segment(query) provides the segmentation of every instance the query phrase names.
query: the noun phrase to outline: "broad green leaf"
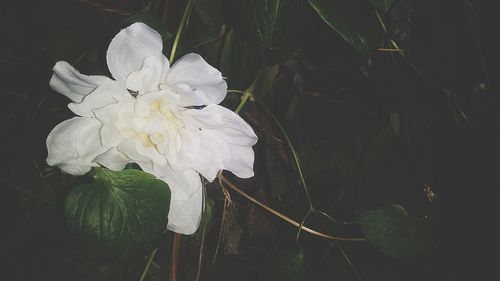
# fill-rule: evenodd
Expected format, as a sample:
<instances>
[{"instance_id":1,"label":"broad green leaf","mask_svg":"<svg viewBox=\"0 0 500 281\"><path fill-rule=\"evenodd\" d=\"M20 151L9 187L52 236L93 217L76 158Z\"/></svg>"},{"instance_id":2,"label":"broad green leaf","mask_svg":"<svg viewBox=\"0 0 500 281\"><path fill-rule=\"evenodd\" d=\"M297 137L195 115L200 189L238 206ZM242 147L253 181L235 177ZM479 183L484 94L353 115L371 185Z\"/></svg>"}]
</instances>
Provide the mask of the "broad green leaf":
<instances>
[{"instance_id":1,"label":"broad green leaf","mask_svg":"<svg viewBox=\"0 0 500 281\"><path fill-rule=\"evenodd\" d=\"M278 72L278 65L272 67L268 66L263 67L257 74L254 81L248 89L254 96L261 97L271 90L276 76Z\"/></svg>"},{"instance_id":2,"label":"broad green leaf","mask_svg":"<svg viewBox=\"0 0 500 281\"><path fill-rule=\"evenodd\" d=\"M102 168L96 168L94 172L94 182L90 184L83 184L72 190L66 199L65 210L68 226L90 253L107 258L121 259L143 254L157 247L167 224L167 218L170 202L170 191L166 183L142 171L129 169L115 172Z\"/></svg>"},{"instance_id":3,"label":"broad green leaf","mask_svg":"<svg viewBox=\"0 0 500 281\"><path fill-rule=\"evenodd\" d=\"M370 3L384 14L388 12L396 0L368 0Z\"/></svg>"},{"instance_id":4,"label":"broad green leaf","mask_svg":"<svg viewBox=\"0 0 500 281\"><path fill-rule=\"evenodd\" d=\"M350 45L357 50L360 54L365 55L380 45L382 37L376 17L370 7L366 7L365 3L360 0L308 0L309 4L313 7L323 20L332 28Z\"/></svg>"},{"instance_id":5,"label":"broad green leaf","mask_svg":"<svg viewBox=\"0 0 500 281\"><path fill-rule=\"evenodd\" d=\"M391 205L379 209L375 211L366 212L360 220L361 225L367 239L371 243L386 255L394 257L407 257L425 253L432 245L432 237L429 223L424 219L409 215L403 207L398 205Z\"/></svg>"},{"instance_id":6,"label":"broad green leaf","mask_svg":"<svg viewBox=\"0 0 500 281\"><path fill-rule=\"evenodd\" d=\"M279 253L274 253L267 255L261 259L260 264L257 270L258 274L258 281L305 281L304 258L304 254L302 250L297 250L295 251Z\"/></svg>"}]
</instances>

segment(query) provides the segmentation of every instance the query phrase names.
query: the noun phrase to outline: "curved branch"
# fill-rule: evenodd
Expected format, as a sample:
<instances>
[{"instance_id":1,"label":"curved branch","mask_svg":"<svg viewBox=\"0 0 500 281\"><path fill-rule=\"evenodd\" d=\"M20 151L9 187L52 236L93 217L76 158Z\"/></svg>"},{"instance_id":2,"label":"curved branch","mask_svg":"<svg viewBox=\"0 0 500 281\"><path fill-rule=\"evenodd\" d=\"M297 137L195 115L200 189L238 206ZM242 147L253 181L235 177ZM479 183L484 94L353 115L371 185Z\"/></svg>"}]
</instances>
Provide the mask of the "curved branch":
<instances>
[{"instance_id":1,"label":"curved branch","mask_svg":"<svg viewBox=\"0 0 500 281\"><path fill-rule=\"evenodd\" d=\"M231 189L264 209L269 212L283 220L292 225L299 228L304 231L316 236L328 239L340 241L361 242L367 240L364 238L359 238L339 237L327 234L325 234L305 226L285 215L273 209L268 206L257 200L240 189L227 179L224 175L220 174L219 177L221 183L225 183Z\"/></svg>"}]
</instances>

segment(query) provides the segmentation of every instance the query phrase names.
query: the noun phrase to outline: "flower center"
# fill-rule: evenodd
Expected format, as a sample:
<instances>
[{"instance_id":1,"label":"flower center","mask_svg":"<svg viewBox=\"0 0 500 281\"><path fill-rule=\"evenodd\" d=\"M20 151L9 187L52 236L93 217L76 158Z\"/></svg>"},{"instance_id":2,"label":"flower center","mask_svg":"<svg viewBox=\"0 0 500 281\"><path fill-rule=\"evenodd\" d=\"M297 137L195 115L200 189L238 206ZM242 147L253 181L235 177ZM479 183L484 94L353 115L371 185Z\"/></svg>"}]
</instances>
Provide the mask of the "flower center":
<instances>
[{"instance_id":1,"label":"flower center","mask_svg":"<svg viewBox=\"0 0 500 281\"><path fill-rule=\"evenodd\" d=\"M134 105L129 106L128 110L123 111L120 115L118 125L118 129L121 134L126 137L132 137L139 141L145 148L154 149L163 155L167 149L178 150L180 136L179 131L185 127L184 122L179 117L182 109L170 106L167 100L161 99L155 99L150 101L136 100Z\"/></svg>"}]
</instances>

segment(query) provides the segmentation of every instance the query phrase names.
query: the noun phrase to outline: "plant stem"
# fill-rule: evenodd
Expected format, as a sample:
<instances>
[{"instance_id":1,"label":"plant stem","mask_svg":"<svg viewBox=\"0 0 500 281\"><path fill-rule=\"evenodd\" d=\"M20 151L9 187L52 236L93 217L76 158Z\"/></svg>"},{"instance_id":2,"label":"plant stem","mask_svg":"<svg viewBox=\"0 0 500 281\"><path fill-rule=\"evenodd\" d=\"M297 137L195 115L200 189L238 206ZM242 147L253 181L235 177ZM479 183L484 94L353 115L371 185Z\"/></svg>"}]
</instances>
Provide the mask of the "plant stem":
<instances>
[{"instance_id":1,"label":"plant stem","mask_svg":"<svg viewBox=\"0 0 500 281\"><path fill-rule=\"evenodd\" d=\"M200 250L199 255L197 272L195 281L199 281L201 276L201 272L203 259L203 253L205 245L206 234L208 226L207 228L207 225L209 224L205 224L203 228L202 238L200 246Z\"/></svg>"},{"instance_id":2,"label":"plant stem","mask_svg":"<svg viewBox=\"0 0 500 281\"><path fill-rule=\"evenodd\" d=\"M241 96L241 101L235 110L236 113L238 114L241 110L250 97L251 96L251 92L247 91L244 91L243 94L242 98Z\"/></svg>"},{"instance_id":3,"label":"plant stem","mask_svg":"<svg viewBox=\"0 0 500 281\"><path fill-rule=\"evenodd\" d=\"M128 16L134 14L134 12L117 9L110 7L107 6L99 3L95 3L87 0L79 0L79 2L86 4L90 6L98 9L104 11L115 14L119 15Z\"/></svg>"},{"instance_id":4,"label":"plant stem","mask_svg":"<svg viewBox=\"0 0 500 281\"><path fill-rule=\"evenodd\" d=\"M219 175L221 182L223 182L233 190L257 205L288 223L297 227L300 227L300 229L305 231L316 236L328 239L342 241L359 242L363 242L367 240L364 238L359 238L339 237L326 234L320 232L302 225L296 221L264 204L241 190L237 187L224 176L221 174Z\"/></svg>"},{"instance_id":5,"label":"plant stem","mask_svg":"<svg viewBox=\"0 0 500 281\"><path fill-rule=\"evenodd\" d=\"M176 281L177 279L177 273L178 261L180 245L181 235L178 233L174 233L173 241L172 246L172 252L170 268L169 277L169 281Z\"/></svg>"},{"instance_id":6,"label":"plant stem","mask_svg":"<svg viewBox=\"0 0 500 281\"><path fill-rule=\"evenodd\" d=\"M227 93L232 93L243 94L244 92L240 90L236 90L231 89L227 90Z\"/></svg>"},{"instance_id":7,"label":"plant stem","mask_svg":"<svg viewBox=\"0 0 500 281\"><path fill-rule=\"evenodd\" d=\"M188 20L190 16L196 0L190 0L187 4L182 17L173 43L169 61L172 64L175 57L176 50L182 33L182 32L185 28L187 26Z\"/></svg>"},{"instance_id":8,"label":"plant stem","mask_svg":"<svg viewBox=\"0 0 500 281\"><path fill-rule=\"evenodd\" d=\"M273 113L261 100L254 97L255 99L268 114L278 127L280 131L284 137L289 146L293 156L295 163L299 176L299 178L302 184L307 201L311 210L315 209L313 206L312 202L305 179L300 162L299 156L294 147L288 135L283 127L277 118Z\"/></svg>"},{"instance_id":9,"label":"plant stem","mask_svg":"<svg viewBox=\"0 0 500 281\"><path fill-rule=\"evenodd\" d=\"M158 250L158 248L157 248L153 250L148 258L147 263L140 277L139 281L144 281L147 274L149 270L153 260Z\"/></svg>"}]
</instances>

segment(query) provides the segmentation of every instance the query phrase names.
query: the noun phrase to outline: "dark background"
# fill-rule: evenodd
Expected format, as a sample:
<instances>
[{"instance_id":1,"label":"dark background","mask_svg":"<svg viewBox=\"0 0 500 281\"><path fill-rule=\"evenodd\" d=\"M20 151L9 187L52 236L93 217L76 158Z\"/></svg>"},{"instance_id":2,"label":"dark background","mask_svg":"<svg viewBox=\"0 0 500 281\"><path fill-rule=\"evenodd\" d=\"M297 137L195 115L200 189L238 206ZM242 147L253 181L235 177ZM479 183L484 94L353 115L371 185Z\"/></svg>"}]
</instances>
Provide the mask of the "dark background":
<instances>
[{"instance_id":1,"label":"dark background","mask_svg":"<svg viewBox=\"0 0 500 281\"><path fill-rule=\"evenodd\" d=\"M300 155L313 200L318 208L343 221L352 221L360 210L372 210L387 204L401 204L412 214L431 219L435 235L435 247L425 255L401 259L387 257L368 244L342 243L343 247L363 280L498 280L500 192L500 117L498 93L498 14L494 1L430 0L400 0L386 18L390 38L396 39L405 51L405 60L397 52L374 51L367 57L360 56L309 9L303 10L308 19L305 33L297 31L293 50L269 50L248 38L244 41L260 55L280 66L272 92L263 99L286 128ZM0 126L2 133L0 181L0 280L91 280L106 270L84 259L65 227L62 205L68 191L83 179L66 176L45 164L45 138L54 126L72 115L66 108L67 100L48 88L53 63L61 59L78 64L78 69L87 74L107 73L102 57L109 41L122 25L127 13L141 9L141 1L99 1L99 7L76 1L48 0L44 1L1 1L0 6ZM208 257L201 280L266 280L257 262L261 257L300 248L304 251L308 280L359 280L343 256L330 242L309 235L295 245L295 230L235 195L233 199L239 203L235 221L243 231L236 253L222 252L214 265ZM307 209L290 154L284 143L275 141L281 135L257 105L249 104L243 113L261 138L256 148L256 178L238 183L262 201L300 220ZM203 27L204 16L212 14L207 1L200 0L180 52L198 51L214 66L221 67L220 50L224 41L193 48L197 40L217 29L221 22L243 34L236 12L221 8L212 26ZM206 186L215 203L214 222L207 237L207 257L213 254L221 221L222 195L214 182ZM157 258L160 268L155 270L149 280L167 280L170 234L168 234ZM183 1L171 1L165 20L165 28L174 35L183 7ZM198 256L186 239L183 255L185 280L191 280ZM145 261L117 267L123 274L116 280L135 280ZM331 227L324 221L312 219L311 224L323 230L360 234L358 227ZM163 1L153 1L152 13L161 17L165 10ZM228 80L232 89L242 89L249 84L243 79ZM239 99L229 94L225 105L234 109ZM423 191L429 185L437 198L430 202ZM252 81L251 65L241 75ZM112 12L102 7L114 7ZM385 40L382 47L390 48Z\"/></svg>"}]
</instances>

